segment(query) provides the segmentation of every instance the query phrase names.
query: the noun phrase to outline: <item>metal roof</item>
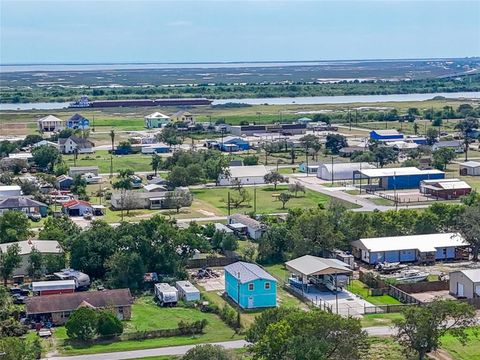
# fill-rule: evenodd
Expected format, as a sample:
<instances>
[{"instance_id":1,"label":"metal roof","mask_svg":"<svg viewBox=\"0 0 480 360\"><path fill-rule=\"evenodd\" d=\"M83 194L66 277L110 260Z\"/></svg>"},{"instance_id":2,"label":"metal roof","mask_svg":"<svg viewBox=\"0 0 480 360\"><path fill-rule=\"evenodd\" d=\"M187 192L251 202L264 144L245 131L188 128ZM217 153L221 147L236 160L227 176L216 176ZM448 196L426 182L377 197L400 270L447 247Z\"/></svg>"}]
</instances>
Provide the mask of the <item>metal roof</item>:
<instances>
[{"instance_id":1,"label":"metal roof","mask_svg":"<svg viewBox=\"0 0 480 360\"><path fill-rule=\"evenodd\" d=\"M436 234L430 234L416 235L370 238L357 240L352 242L352 246L358 248L372 252L395 251L418 249L421 252L432 252L436 251L436 248L449 247L467 246L468 244L459 233L438 233Z\"/></svg>"},{"instance_id":2,"label":"metal roof","mask_svg":"<svg viewBox=\"0 0 480 360\"><path fill-rule=\"evenodd\" d=\"M480 167L480 162L474 161L466 161L468 162L461 163L460 166L474 168Z\"/></svg>"},{"instance_id":3,"label":"metal roof","mask_svg":"<svg viewBox=\"0 0 480 360\"><path fill-rule=\"evenodd\" d=\"M454 271L455 272L460 272L474 283L480 283L480 268L478 269L469 269Z\"/></svg>"},{"instance_id":4,"label":"metal roof","mask_svg":"<svg viewBox=\"0 0 480 360\"><path fill-rule=\"evenodd\" d=\"M0 250L3 252L7 251L8 247L14 244L18 244L20 248L20 255L29 255L34 247L37 250L42 253L62 253L63 251L58 241L52 240L27 240L25 241L13 242L0 244Z\"/></svg>"},{"instance_id":5,"label":"metal roof","mask_svg":"<svg viewBox=\"0 0 480 360\"><path fill-rule=\"evenodd\" d=\"M348 268L346 264L336 259L332 259L322 258L310 255L306 255L301 257L291 260L285 263L286 267L290 270L296 273L308 276L314 275L342 273L350 273L353 271Z\"/></svg>"},{"instance_id":6,"label":"metal roof","mask_svg":"<svg viewBox=\"0 0 480 360\"><path fill-rule=\"evenodd\" d=\"M76 285L74 280L56 280L54 281L40 281L32 282L32 291L57 290L58 289L75 289Z\"/></svg>"},{"instance_id":7,"label":"metal roof","mask_svg":"<svg viewBox=\"0 0 480 360\"><path fill-rule=\"evenodd\" d=\"M389 135L404 135L400 133L399 134L398 130L394 129L387 129L383 130L372 130L372 132L376 133L376 134L384 136Z\"/></svg>"},{"instance_id":8,"label":"metal roof","mask_svg":"<svg viewBox=\"0 0 480 360\"><path fill-rule=\"evenodd\" d=\"M444 174L444 172L439 170L434 169L422 170L415 167L402 167L398 168L389 168L367 169L363 169L358 171L365 176L374 178L377 177L385 177L400 176L421 175Z\"/></svg>"},{"instance_id":9,"label":"metal roof","mask_svg":"<svg viewBox=\"0 0 480 360\"><path fill-rule=\"evenodd\" d=\"M224 270L229 273L243 284L254 280L261 279L273 281L277 281L275 278L262 268L256 264L244 262L237 262L232 264L225 266Z\"/></svg>"},{"instance_id":10,"label":"metal roof","mask_svg":"<svg viewBox=\"0 0 480 360\"><path fill-rule=\"evenodd\" d=\"M181 289L186 293L200 293L200 291L189 281L177 281L176 284L177 289Z\"/></svg>"},{"instance_id":11,"label":"metal roof","mask_svg":"<svg viewBox=\"0 0 480 360\"><path fill-rule=\"evenodd\" d=\"M229 167L230 176L228 177L232 178L251 177L265 176L268 173L264 165L255 165L251 166L237 166Z\"/></svg>"},{"instance_id":12,"label":"metal roof","mask_svg":"<svg viewBox=\"0 0 480 360\"><path fill-rule=\"evenodd\" d=\"M233 214L228 217L230 223L230 220L233 220L233 224L229 225L234 225L234 224L235 223L239 223L249 227L256 230L261 229L265 226L260 222L246 215L240 214L236 213L238 214Z\"/></svg>"}]
</instances>

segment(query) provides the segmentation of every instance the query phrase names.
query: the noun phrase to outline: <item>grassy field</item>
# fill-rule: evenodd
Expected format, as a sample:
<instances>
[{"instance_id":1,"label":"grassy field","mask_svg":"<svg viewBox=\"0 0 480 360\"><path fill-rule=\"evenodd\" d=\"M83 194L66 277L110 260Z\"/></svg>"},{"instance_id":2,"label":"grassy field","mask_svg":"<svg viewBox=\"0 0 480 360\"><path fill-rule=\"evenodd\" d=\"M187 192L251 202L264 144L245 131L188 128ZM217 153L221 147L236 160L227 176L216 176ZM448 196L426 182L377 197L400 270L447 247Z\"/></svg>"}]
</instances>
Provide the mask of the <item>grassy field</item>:
<instances>
[{"instance_id":1,"label":"grassy field","mask_svg":"<svg viewBox=\"0 0 480 360\"><path fill-rule=\"evenodd\" d=\"M471 329L466 332L470 335L469 338L470 339L464 347L456 338L451 335L444 336L441 340L441 348L446 350L455 360L476 360L480 359L480 337L474 337L474 331L475 330ZM480 332L480 327L477 327L476 330Z\"/></svg>"},{"instance_id":2,"label":"grassy field","mask_svg":"<svg viewBox=\"0 0 480 360\"><path fill-rule=\"evenodd\" d=\"M369 292L369 288L365 284L358 280L353 280L348 287L349 291L360 296L365 300L375 305L402 304L397 300L389 295L375 296L371 296Z\"/></svg>"},{"instance_id":3,"label":"grassy field","mask_svg":"<svg viewBox=\"0 0 480 360\"><path fill-rule=\"evenodd\" d=\"M151 161L151 156L140 154L131 154L133 155L121 156L113 155L113 172L117 172L121 169L131 169L135 171L152 171L150 163ZM76 161L76 166L99 166L99 173L110 173L110 156L106 150L100 150L95 152L97 153L86 155L79 155ZM62 157L68 166L70 167L74 166L74 155L63 155Z\"/></svg>"},{"instance_id":4,"label":"grassy field","mask_svg":"<svg viewBox=\"0 0 480 360\"><path fill-rule=\"evenodd\" d=\"M290 209L297 208L314 208L321 204L325 205L330 201L332 197L309 190L303 196L300 192L298 198L293 198L286 203L285 209L282 208L282 203L273 196L274 195L288 190L288 186L282 185L275 190L273 186L269 186L257 187L256 194L257 198L256 203L256 213L273 213L286 212ZM227 202L228 194L229 191L233 197L237 191L230 188L213 188L209 189L196 189L192 190L194 198L218 209L219 213L226 215L228 212ZM254 187L245 187L252 198L247 204L236 209L231 209L231 213L246 213L254 211ZM345 203L348 208L354 208L355 204Z\"/></svg>"},{"instance_id":5,"label":"grassy field","mask_svg":"<svg viewBox=\"0 0 480 360\"><path fill-rule=\"evenodd\" d=\"M400 313L386 313L384 314L368 314L363 316L361 320L362 327L387 326L391 326L393 324L393 320L402 319L403 315Z\"/></svg>"},{"instance_id":6,"label":"grassy field","mask_svg":"<svg viewBox=\"0 0 480 360\"><path fill-rule=\"evenodd\" d=\"M83 345L71 344L67 339L65 328L61 327L55 329L55 337L58 341L62 353L69 355L92 354L97 353L117 351L125 351L141 349L202 343L240 339L241 337L221 321L216 315L208 313L203 313L198 310L178 307L174 308L162 308L156 305L151 297L144 297L137 300L132 307L132 319L125 322L125 332L147 331L150 330L176 328L179 321L194 321L204 319L209 321L204 334L193 336L178 336L163 338L148 339L139 341L129 341L106 342L101 344L89 345Z\"/></svg>"}]
</instances>

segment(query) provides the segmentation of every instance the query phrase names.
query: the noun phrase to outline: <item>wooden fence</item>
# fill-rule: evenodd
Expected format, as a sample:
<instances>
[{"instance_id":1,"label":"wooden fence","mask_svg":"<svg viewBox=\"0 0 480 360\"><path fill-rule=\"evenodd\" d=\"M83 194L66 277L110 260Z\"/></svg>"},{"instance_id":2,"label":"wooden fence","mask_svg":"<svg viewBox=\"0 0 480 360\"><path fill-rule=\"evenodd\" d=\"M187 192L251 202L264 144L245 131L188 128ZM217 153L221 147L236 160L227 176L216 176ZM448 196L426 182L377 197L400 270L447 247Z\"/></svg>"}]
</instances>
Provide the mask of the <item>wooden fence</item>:
<instances>
[{"instance_id":1,"label":"wooden fence","mask_svg":"<svg viewBox=\"0 0 480 360\"><path fill-rule=\"evenodd\" d=\"M234 257L210 257L212 258L198 259L189 259L187 263L187 268L195 268L216 267L223 267L238 261L238 258Z\"/></svg>"},{"instance_id":2,"label":"wooden fence","mask_svg":"<svg viewBox=\"0 0 480 360\"><path fill-rule=\"evenodd\" d=\"M419 300L415 298L406 292L392 285L388 285L388 294L404 304L423 304Z\"/></svg>"}]
</instances>

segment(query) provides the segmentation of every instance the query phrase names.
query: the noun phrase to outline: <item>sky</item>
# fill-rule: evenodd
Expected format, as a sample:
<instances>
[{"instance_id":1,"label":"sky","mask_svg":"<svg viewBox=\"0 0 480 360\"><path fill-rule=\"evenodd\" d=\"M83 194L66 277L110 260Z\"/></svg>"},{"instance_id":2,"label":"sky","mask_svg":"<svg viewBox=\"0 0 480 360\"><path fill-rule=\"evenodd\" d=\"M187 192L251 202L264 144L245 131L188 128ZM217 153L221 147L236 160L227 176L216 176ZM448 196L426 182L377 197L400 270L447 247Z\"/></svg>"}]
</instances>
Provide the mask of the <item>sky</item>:
<instances>
[{"instance_id":1,"label":"sky","mask_svg":"<svg viewBox=\"0 0 480 360\"><path fill-rule=\"evenodd\" d=\"M410 1L406 0L362 1L304 1L300 0L280 1L200 1L115 1L67 0L48 1L0 0L0 64L161 62L278 61L427 58L480 56L480 1Z\"/></svg>"}]
</instances>

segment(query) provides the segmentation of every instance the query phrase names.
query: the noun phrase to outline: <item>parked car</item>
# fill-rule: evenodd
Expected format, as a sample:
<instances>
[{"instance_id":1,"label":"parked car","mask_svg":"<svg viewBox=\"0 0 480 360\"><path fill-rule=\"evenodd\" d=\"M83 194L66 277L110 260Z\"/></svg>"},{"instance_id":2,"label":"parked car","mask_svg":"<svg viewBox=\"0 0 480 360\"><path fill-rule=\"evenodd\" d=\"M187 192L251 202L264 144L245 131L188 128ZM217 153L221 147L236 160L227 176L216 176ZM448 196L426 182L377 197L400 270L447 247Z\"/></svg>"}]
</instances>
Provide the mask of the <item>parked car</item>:
<instances>
[{"instance_id":1,"label":"parked car","mask_svg":"<svg viewBox=\"0 0 480 360\"><path fill-rule=\"evenodd\" d=\"M41 215L37 213L29 213L28 216L29 219L34 222L39 222L41 219Z\"/></svg>"},{"instance_id":2,"label":"parked car","mask_svg":"<svg viewBox=\"0 0 480 360\"><path fill-rule=\"evenodd\" d=\"M38 331L38 336L40 337L47 338L45 337L50 337L52 335L52 331L50 329L46 328L43 328Z\"/></svg>"}]
</instances>

